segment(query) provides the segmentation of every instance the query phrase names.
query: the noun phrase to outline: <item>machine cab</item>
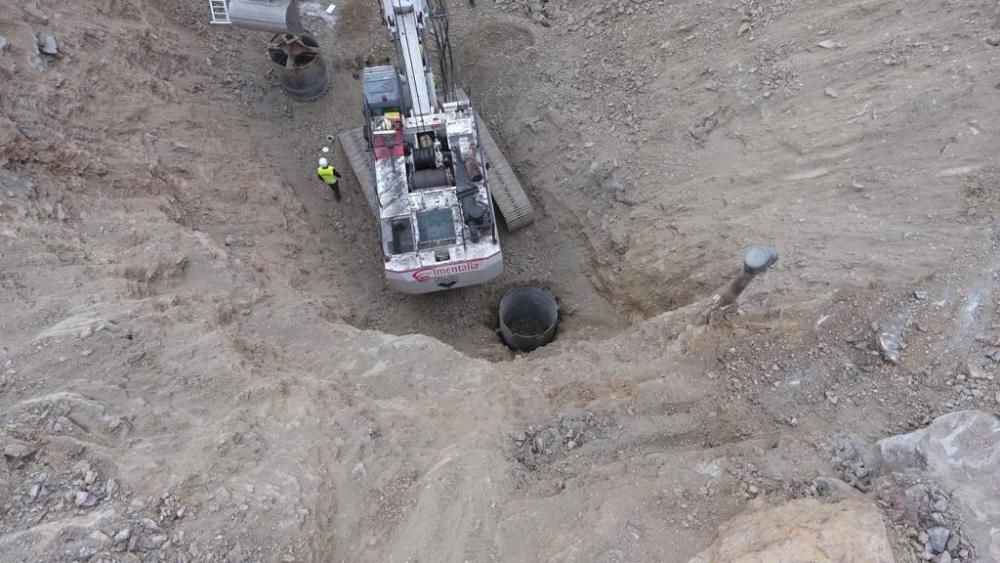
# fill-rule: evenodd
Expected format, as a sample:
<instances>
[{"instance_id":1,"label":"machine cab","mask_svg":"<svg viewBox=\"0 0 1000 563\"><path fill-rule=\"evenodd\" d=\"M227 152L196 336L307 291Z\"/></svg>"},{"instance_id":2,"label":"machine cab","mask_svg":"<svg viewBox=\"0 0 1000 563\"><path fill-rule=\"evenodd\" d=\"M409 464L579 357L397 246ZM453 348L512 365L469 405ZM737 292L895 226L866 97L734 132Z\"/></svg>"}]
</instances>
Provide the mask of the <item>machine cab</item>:
<instances>
[{"instance_id":1,"label":"machine cab","mask_svg":"<svg viewBox=\"0 0 1000 563\"><path fill-rule=\"evenodd\" d=\"M394 112L403 114L403 101L400 82L396 70L393 66L376 66L364 68L362 79L364 122L369 127L372 120L379 118L387 112Z\"/></svg>"}]
</instances>

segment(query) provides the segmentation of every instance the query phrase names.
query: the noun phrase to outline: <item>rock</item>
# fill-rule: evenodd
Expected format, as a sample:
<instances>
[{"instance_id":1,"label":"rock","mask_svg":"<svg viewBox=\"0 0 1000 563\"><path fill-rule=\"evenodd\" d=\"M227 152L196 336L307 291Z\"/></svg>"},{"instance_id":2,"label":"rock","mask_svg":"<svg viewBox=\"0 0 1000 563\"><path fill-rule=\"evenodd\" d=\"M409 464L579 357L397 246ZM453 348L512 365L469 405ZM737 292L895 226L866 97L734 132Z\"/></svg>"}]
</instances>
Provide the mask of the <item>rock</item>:
<instances>
[{"instance_id":1,"label":"rock","mask_svg":"<svg viewBox=\"0 0 1000 563\"><path fill-rule=\"evenodd\" d=\"M705 563L716 562L739 563L847 562L892 563L894 559L879 510L868 500L850 499L835 503L824 504L814 499L798 499L783 505L739 515L720 527L718 538L710 547L689 561L689 563Z\"/></svg>"},{"instance_id":2,"label":"rock","mask_svg":"<svg viewBox=\"0 0 1000 563\"><path fill-rule=\"evenodd\" d=\"M901 338L899 334L882 331L878 333L876 337L876 344L878 349L884 360L894 364L898 364L900 360L901 344Z\"/></svg>"},{"instance_id":3,"label":"rock","mask_svg":"<svg viewBox=\"0 0 1000 563\"><path fill-rule=\"evenodd\" d=\"M84 482L89 485L94 483L96 480L98 474L94 471L87 471L84 478Z\"/></svg>"},{"instance_id":4,"label":"rock","mask_svg":"<svg viewBox=\"0 0 1000 563\"><path fill-rule=\"evenodd\" d=\"M92 558L99 551L97 547L89 543L86 543L82 546L81 546L78 552L79 558L86 561Z\"/></svg>"},{"instance_id":5,"label":"rock","mask_svg":"<svg viewBox=\"0 0 1000 563\"><path fill-rule=\"evenodd\" d=\"M71 432L75 426L69 418L61 415L56 418L56 422L55 426L57 431L64 431Z\"/></svg>"},{"instance_id":6,"label":"rock","mask_svg":"<svg viewBox=\"0 0 1000 563\"><path fill-rule=\"evenodd\" d=\"M993 415L979 411L960 411L939 417L926 428L911 433L883 439L876 444L882 472L913 474L935 480L941 488L950 492L952 504L956 504L967 516L963 524L963 534L971 544L977 546L984 560L1000 561L1000 534L994 534L993 529L1000 529L1000 506L995 501L1000 495L1000 472L996 472L996 460L1000 458L1000 421Z\"/></svg>"},{"instance_id":7,"label":"rock","mask_svg":"<svg viewBox=\"0 0 1000 563\"><path fill-rule=\"evenodd\" d=\"M5 38L2 36L0 36L0 55L4 54L8 51L9 47L9 41Z\"/></svg>"},{"instance_id":8,"label":"rock","mask_svg":"<svg viewBox=\"0 0 1000 563\"><path fill-rule=\"evenodd\" d=\"M86 540L100 549L102 549L111 544L111 538L99 530L94 530L87 536Z\"/></svg>"},{"instance_id":9,"label":"rock","mask_svg":"<svg viewBox=\"0 0 1000 563\"><path fill-rule=\"evenodd\" d=\"M831 477L819 477L813 480L812 485L816 492L816 495L833 502L838 502L845 499L860 497L861 493L856 488L845 482L839 479Z\"/></svg>"},{"instance_id":10,"label":"rock","mask_svg":"<svg viewBox=\"0 0 1000 563\"><path fill-rule=\"evenodd\" d=\"M915 299L920 300L922 301L927 299L928 297L928 292L924 290L916 290L913 294Z\"/></svg>"},{"instance_id":11,"label":"rock","mask_svg":"<svg viewBox=\"0 0 1000 563\"><path fill-rule=\"evenodd\" d=\"M24 442L14 440L10 440L5 443L3 450L4 457L5 456L12 459L21 459L29 457L35 453L36 449Z\"/></svg>"},{"instance_id":12,"label":"rock","mask_svg":"<svg viewBox=\"0 0 1000 563\"><path fill-rule=\"evenodd\" d=\"M611 231L609 239L612 250L621 255L623 255L628 251L631 241L630 233L624 229L615 229Z\"/></svg>"},{"instance_id":13,"label":"rock","mask_svg":"<svg viewBox=\"0 0 1000 563\"><path fill-rule=\"evenodd\" d=\"M58 43L54 35L48 32L39 32L37 35L37 44L39 52L48 55L55 55L59 54L59 50Z\"/></svg>"},{"instance_id":14,"label":"rock","mask_svg":"<svg viewBox=\"0 0 1000 563\"><path fill-rule=\"evenodd\" d=\"M602 182L601 187L605 190L613 194L623 191L625 189L624 184L621 179L616 176L612 176Z\"/></svg>"},{"instance_id":15,"label":"rock","mask_svg":"<svg viewBox=\"0 0 1000 563\"><path fill-rule=\"evenodd\" d=\"M689 135L696 141L700 143L704 142L712 131L717 127L719 123L718 120L713 113L702 118L693 126L688 131Z\"/></svg>"},{"instance_id":16,"label":"rock","mask_svg":"<svg viewBox=\"0 0 1000 563\"><path fill-rule=\"evenodd\" d=\"M952 559L949 553L950 552L945 551L940 554L940 555L936 560L937 563L951 563Z\"/></svg>"},{"instance_id":17,"label":"rock","mask_svg":"<svg viewBox=\"0 0 1000 563\"><path fill-rule=\"evenodd\" d=\"M549 27L551 24L543 13L539 12L533 12L531 15L531 19L536 23L544 27Z\"/></svg>"},{"instance_id":18,"label":"rock","mask_svg":"<svg viewBox=\"0 0 1000 563\"><path fill-rule=\"evenodd\" d=\"M32 500L36 499L39 495L41 491L42 485L35 483L37 484L32 485L29 491L29 495Z\"/></svg>"},{"instance_id":19,"label":"rock","mask_svg":"<svg viewBox=\"0 0 1000 563\"><path fill-rule=\"evenodd\" d=\"M963 373L972 379L985 380L991 377L981 368L970 361L965 363L963 366Z\"/></svg>"},{"instance_id":20,"label":"rock","mask_svg":"<svg viewBox=\"0 0 1000 563\"><path fill-rule=\"evenodd\" d=\"M947 511L948 507L948 498L941 496L935 499L932 505L932 510L935 512L942 513Z\"/></svg>"},{"instance_id":21,"label":"rock","mask_svg":"<svg viewBox=\"0 0 1000 563\"><path fill-rule=\"evenodd\" d=\"M816 45L825 49L836 49L841 48L844 46L837 41L827 39L820 42Z\"/></svg>"},{"instance_id":22,"label":"rock","mask_svg":"<svg viewBox=\"0 0 1000 563\"><path fill-rule=\"evenodd\" d=\"M1000 47L1000 36L995 36L997 37L990 37L986 39L985 40L987 44L996 47Z\"/></svg>"},{"instance_id":23,"label":"rock","mask_svg":"<svg viewBox=\"0 0 1000 563\"><path fill-rule=\"evenodd\" d=\"M366 465L362 462L358 462L351 472L352 477L364 479L367 475Z\"/></svg>"},{"instance_id":24,"label":"rock","mask_svg":"<svg viewBox=\"0 0 1000 563\"><path fill-rule=\"evenodd\" d=\"M109 479L106 483L104 488L106 496L113 496L118 490L118 485L115 479Z\"/></svg>"},{"instance_id":25,"label":"rock","mask_svg":"<svg viewBox=\"0 0 1000 563\"><path fill-rule=\"evenodd\" d=\"M958 531L951 533L944 552L953 552L957 550L961 542L961 537Z\"/></svg>"},{"instance_id":26,"label":"rock","mask_svg":"<svg viewBox=\"0 0 1000 563\"><path fill-rule=\"evenodd\" d=\"M138 549L145 551L149 551L157 549L165 543L167 539L165 535L159 534L149 536L145 536L138 541Z\"/></svg>"},{"instance_id":27,"label":"rock","mask_svg":"<svg viewBox=\"0 0 1000 563\"><path fill-rule=\"evenodd\" d=\"M78 507L83 507L86 503L88 499L89 495L86 491L76 491L74 499L74 504Z\"/></svg>"},{"instance_id":28,"label":"rock","mask_svg":"<svg viewBox=\"0 0 1000 563\"><path fill-rule=\"evenodd\" d=\"M29 3L21 6L23 12L35 23L46 25L49 23L49 18L37 8Z\"/></svg>"},{"instance_id":29,"label":"rock","mask_svg":"<svg viewBox=\"0 0 1000 563\"><path fill-rule=\"evenodd\" d=\"M132 536L132 531L130 527L125 527L116 532L114 536L114 541L117 543L124 543L128 541Z\"/></svg>"},{"instance_id":30,"label":"rock","mask_svg":"<svg viewBox=\"0 0 1000 563\"><path fill-rule=\"evenodd\" d=\"M945 549L950 535L950 530L943 527L935 527L927 530L928 538L928 544L931 550L936 554L942 553Z\"/></svg>"},{"instance_id":31,"label":"rock","mask_svg":"<svg viewBox=\"0 0 1000 563\"><path fill-rule=\"evenodd\" d=\"M924 506L927 504L930 495L927 491L927 486L920 483L918 483L907 488L903 493L903 498L906 502L906 508L915 514ZM922 542L928 541L925 537Z\"/></svg>"},{"instance_id":32,"label":"rock","mask_svg":"<svg viewBox=\"0 0 1000 563\"><path fill-rule=\"evenodd\" d=\"M830 97L834 98L838 98L839 94L837 90L833 88L832 88L827 87L824 91L825 94Z\"/></svg>"}]
</instances>

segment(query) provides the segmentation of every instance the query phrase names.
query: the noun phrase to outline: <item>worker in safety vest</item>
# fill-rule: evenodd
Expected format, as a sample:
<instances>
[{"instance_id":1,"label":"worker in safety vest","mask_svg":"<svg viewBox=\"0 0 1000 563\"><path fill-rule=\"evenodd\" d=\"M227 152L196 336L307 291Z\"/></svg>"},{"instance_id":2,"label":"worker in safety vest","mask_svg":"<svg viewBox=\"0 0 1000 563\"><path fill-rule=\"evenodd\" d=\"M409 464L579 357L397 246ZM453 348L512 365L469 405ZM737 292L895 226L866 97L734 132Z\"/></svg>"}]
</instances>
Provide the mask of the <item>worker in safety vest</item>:
<instances>
[{"instance_id":1,"label":"worker in safety vest","mask_svg":"<svg viewBox=\"0 0 1000 563\"><path fill-rule=\"evenodd\" d=\"M341 196L338 184L338 180L342 177L339 173L329 162L326 158L320 158L318 162L317 175L324 183L332 189L336 200L341 200Z\"/></svg>"}]
</instances>

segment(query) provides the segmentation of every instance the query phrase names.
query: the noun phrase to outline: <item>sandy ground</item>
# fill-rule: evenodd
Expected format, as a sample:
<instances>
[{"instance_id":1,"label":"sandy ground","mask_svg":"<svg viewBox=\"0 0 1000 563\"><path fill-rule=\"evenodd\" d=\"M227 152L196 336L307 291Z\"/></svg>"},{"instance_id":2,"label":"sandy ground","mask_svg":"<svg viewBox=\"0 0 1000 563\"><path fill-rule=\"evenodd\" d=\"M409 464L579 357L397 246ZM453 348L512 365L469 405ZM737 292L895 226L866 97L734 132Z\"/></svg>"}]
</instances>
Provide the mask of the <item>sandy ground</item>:
<instances>
[{"instance_id":1,"label":"sandy ground","mask_svg":"<svg viewBox=\"0 0 1000 563\"><path fill-rule=\"evenodd\" d=\"M702 2L453 2L452 27L461 76L530 192L539 216L534 226L503 237L507 272L487 286L419 298L393 294L381 282L375 229L358 192L336 203L313 176L313 161L326 135L359 125L359 68L392 52L373 5L359 0L338 3L334 23L309 17L335 71L332 91L319 101L303 105L285 99L263 55L266 34L211 27L203 1L82 0L72 3L0 0L0 195L0 439L6 451L0 467L0 557L5 561L687 561L714 541L718 527L755 503L817 496L816 478L850 481L859 494L873 494L852 446L925 425L938 415L966 407L998 412L997 249L1000 7L994 1ZM561 297L564 324L556 343L527 356L515 356L496 341L494 307L504 289L525 282L541 282ZM779 264L751 287L739 307L694 327L690 313L737 269L742 247L773 243L782 254ZM917 561L905 516L881 505L897 561ZM54 34L61 54L38 54L38 33ZM876 342L901 342L898 364ZM976 547L964 539L954 550L976 560Z\"/></svg>"}]
</instances>

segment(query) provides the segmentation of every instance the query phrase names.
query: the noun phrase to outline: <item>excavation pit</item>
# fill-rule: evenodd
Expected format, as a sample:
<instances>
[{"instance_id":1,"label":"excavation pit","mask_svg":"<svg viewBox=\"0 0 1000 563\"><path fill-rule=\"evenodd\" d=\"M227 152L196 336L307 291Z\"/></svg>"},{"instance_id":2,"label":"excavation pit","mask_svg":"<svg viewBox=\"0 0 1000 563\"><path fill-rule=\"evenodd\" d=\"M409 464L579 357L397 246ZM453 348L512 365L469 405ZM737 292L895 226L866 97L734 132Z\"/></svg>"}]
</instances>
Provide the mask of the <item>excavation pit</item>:
<instances>
[{"instance_id":1,"label":"excavation pit","mask_svg":"<svg viewBox=\"0 0 1000 563\"><path fill-rule=\"evenodd\" d=\"M499 333L503 342L511 349L524 352L530 352L551 342L555 335L559 318L559 308L557 300L552 293L545 289L532 286L520 286L508 290L501 299L499 305Z\"/></svg>"}]
</instances>

